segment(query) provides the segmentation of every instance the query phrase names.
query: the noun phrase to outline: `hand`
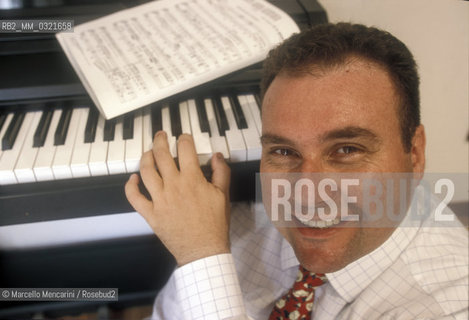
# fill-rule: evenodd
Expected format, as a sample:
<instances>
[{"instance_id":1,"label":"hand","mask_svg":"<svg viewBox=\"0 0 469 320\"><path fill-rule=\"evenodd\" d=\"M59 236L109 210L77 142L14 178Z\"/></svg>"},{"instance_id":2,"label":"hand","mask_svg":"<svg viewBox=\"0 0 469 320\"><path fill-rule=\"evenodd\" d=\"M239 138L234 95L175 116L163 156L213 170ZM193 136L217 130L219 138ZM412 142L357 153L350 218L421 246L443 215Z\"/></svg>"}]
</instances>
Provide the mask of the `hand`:
<instances>
[{"instance_id":1,"label":"hand","mask_svg":"<svg viewBox=\"0 0 469 320\"><path fill-rule=\"evenodd\" d=\"M185 134L181 135L178 140L178 147L179 171L170 153L166 133L160 130L155 136L153 149L142 156L140 167L140 171L143 182L151 197L151 202L138 190L139 178L136 173L131 176L125 187L125 191L128 201L145 219L162 242L173 255L180 266L198 259L217 254L230 252L229 241L229 190L230 170L220 153L215 155L210 159L213 173L211 183L206 180L200 168L192 136Z\"/></svg>"}]
</instances>

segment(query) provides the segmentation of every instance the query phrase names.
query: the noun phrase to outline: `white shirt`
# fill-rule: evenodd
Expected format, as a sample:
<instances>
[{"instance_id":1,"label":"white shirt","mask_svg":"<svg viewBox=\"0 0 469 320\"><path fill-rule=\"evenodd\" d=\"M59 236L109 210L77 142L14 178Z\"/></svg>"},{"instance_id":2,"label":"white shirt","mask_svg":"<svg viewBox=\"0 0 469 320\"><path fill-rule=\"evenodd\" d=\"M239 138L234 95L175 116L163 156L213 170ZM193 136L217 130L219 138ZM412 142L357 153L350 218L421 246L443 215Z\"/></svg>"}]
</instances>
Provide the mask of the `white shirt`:
<instances>
[{"instance_id":1,"label":"white shirt","mask_svg":"<svg viewBox=\"0 0 469 320\"><path fill-rule=\"evenodd\" d=\"M443 227L428 217L416 227L399 226L380 247L336 272L326 274L328 282L316 290L313 311L313 320L332 319L468 319L468 231L457 221L450 227ZM285 294L293 284L299 264L291 246L272 225L262 210L262 205L233 204L231 230L232 254L217 255L199 260L176 269L155 301L152 319L267 319L276 300ZM452 214L447 207L445 214Z\"/></svg>"}]
</instances>

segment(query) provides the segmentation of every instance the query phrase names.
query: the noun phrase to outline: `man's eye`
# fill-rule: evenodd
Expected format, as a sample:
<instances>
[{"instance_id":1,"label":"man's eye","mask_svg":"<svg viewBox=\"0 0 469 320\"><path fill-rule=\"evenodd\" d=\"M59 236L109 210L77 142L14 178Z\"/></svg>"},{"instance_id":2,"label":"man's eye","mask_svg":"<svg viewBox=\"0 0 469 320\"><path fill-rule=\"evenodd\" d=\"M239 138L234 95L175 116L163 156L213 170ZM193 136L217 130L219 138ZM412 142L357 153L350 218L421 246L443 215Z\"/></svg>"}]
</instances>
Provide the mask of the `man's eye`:
<instances>
[{"instance_id":1,"label":"man's eye","mask_svg":"<svg viewBox=\"0 0 469 320\"><path fill-rule=\"evenodd\" d=\"M351 146L344 146L338 149L337 149L336 153L339 154L344 155L356 153L360 151L358 148Z\"/></svg>"},{"instance_id":2,"label":"man's eye","mask_svg":"<svg viewBox=\"0 0 469 320\"><path fill-rule=\"evenodd\" d=\"M277 148L279 149L274 149L273 152L275 155L286 156L291 156L295 154L292 150L285 148Z\"/></svg>"}]
</instances>

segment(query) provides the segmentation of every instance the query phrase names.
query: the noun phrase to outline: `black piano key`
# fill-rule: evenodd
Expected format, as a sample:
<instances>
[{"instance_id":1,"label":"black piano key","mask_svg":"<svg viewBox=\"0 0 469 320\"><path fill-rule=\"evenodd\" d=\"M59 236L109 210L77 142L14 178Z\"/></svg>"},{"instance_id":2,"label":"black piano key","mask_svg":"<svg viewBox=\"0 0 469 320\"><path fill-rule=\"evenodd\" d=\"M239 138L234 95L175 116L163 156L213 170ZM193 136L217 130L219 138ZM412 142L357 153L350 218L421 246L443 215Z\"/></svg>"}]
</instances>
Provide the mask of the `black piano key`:
<instances>
[{"instance_id":1,"label":"black piano key","mask_svg":"<svg viewBox=\"0 0 469 320\"><path fill-rule=\"evenodd\" d=\"M123 138L124 140L133 139L134 133L134 113L129 113L124 116L123 123Z\"/></svg>"},{"instance_id":2,"label":"black piano key","mask_svg":"<svg viewBox=\"0 0 469 320\"><path fill-rule=\"evenodd\" d=\"M239 103L238 98L234 95L230 95L229 98L235 119L238 129L246 129L248 128L245 116Z\"/></svg>"},{"instance_id":3,"label":"black piano key","mask_svg":"<svg viewBox=\"0 0 469 320\"><path fill-rule=\"evenodd\" d=\"M224 136L225 135L225 131L230 129L226 115L222 104L221 99L219 96L215 96L217 97L212 98L212 103L219 132L220 136Z\"/></svg>"},{"instance_id":4,"label":"black piano key","mask_svg":"<svg viewBox=\"0 0 469 320\"><path fill-rule=\"evenodd\" d=\"M61 115L54 137L54 145L56 146L65 144L65 142L67 135L71 117L73 112L73 108L64 108Z\"/></svg>"},{"instance_id":5,"label":"black piano key","mask_svg":"<svg viewBox=\"0 0 469 320\"><path fill-rule=\"evenodd\" d=\"M171 124L172 134L174 136L177 138L182 134L181 120L180 118L179 105L176 103L171 103L169 106Z\"/></svg>"},{"instance_id":6,"label":"black piano key","mask_svg":"<svg viewBox=\"0 0 469 320\"><path fill-rule=\"evenodd\" d=\"M2 139L2 150L7 150L12 149L17 137L19 131L23 122L25 116L25 112L24 111L20 111L15 113Z\"/></svg>"},{"instance_id":7,"label":"black piano key","mask_svg":"<svg viewBox=\"0 0 469 320\"><path fill-rule=\"evenodd\" d=\"M202 98L198 98L196 99L195 100L197 113L201 132L206 132L211 136L210 128L208 119L205 108L204 101Z\"/></svg>"},{"instance_id":8,"label":"black piano key","mask_svg":"<svg viewBox=\"0 0 469 320\"><path fill-rule=\"evenodd\" d=\"M112 141L114 140L116 121L116 119L105 120L104 132L103 137L104 142L105 141Z\"/></svg>"},{"instance_id":9,"label":"black piano key","mask_svg":"<svg viewBox=\"0 0 469 320\"><path fill-rule=\"evenodd\" d=\"M162 121L161 108L159 105L153 105L151 108L151 113L152 133L152 137L154 137L156 133L157 132L162 130L163 129L162 125Z\"/></svg>"},{"instance_id":10,"label":"black piano key","mask_svg":"<svg viewBox=\"0 0 469 320\"><path fill-rule=\"evenodd\" d=\"M1 130L4 124L7 117L7 113L5 112L1 112L0 115L0 130Z\"/></svg>"},{"instance_id":11,"label":"black piano key","mask_svg":"<svg viewBox=\"0 0 469 320\"><path fill-rule=\"evenodd\" d=\"M99 113L97 109L93 107L91 107L89 111L89 112L85 129L84 136L84 142L87 143L93 143L95 140L96 133L99 116Z\"/></svg>"},{"instance_id":12,"label":"black piano key","mask_svg":"<svg viewBox=\"0 0 469 320\"><path fill-rule=\"evenodd\" d=\"M34 134L33 139L33 147L36 148L44 146L44 145L51 121L54 111L54 109L48 109L43 112L37 128Z\"/></svg>"}]
</instances>

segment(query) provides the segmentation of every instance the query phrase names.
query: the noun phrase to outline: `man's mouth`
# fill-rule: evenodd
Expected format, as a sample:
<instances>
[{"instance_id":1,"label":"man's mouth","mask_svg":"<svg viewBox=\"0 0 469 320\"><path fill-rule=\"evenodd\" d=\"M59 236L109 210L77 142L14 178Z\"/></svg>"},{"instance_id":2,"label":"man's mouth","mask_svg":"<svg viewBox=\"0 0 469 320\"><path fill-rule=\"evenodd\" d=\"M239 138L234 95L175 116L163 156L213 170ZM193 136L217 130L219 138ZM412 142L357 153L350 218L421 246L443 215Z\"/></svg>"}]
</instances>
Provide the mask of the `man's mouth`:
<instances>
[{"instance_id":1,"label":"man's mouth","mask_svg":"<svg viewBox=\"0 0 469 320\"><path fill-rule=\"evenodd\" d=\"M295 216L298 221L302 224L308 227L322 229L331 227L337 225L341 222L339 218L336 218L332 220L303 220L296 216Z\"/></svg>"},{"instance_id":2,"label":"man's mouth","mask_svg":"<svg viewBox=\"0 0 469 320\"><path fill-rule=\"evenodd\" d=\"M323 229L335 226L341 223L340 215L336 213L334 216L329 219L325 217L323 218L318 217L318 211L319 207L309 208L305 206L301 206L301 212L305 213L306 212L310 212L310 209L313 209L314 215L309 217L305 214L295 213L293 215L299 223L298 224L301 228L301 225L311 228ZM326 208L322 207L321 210L327 211Z\"/></svg>"}]
</instances>

